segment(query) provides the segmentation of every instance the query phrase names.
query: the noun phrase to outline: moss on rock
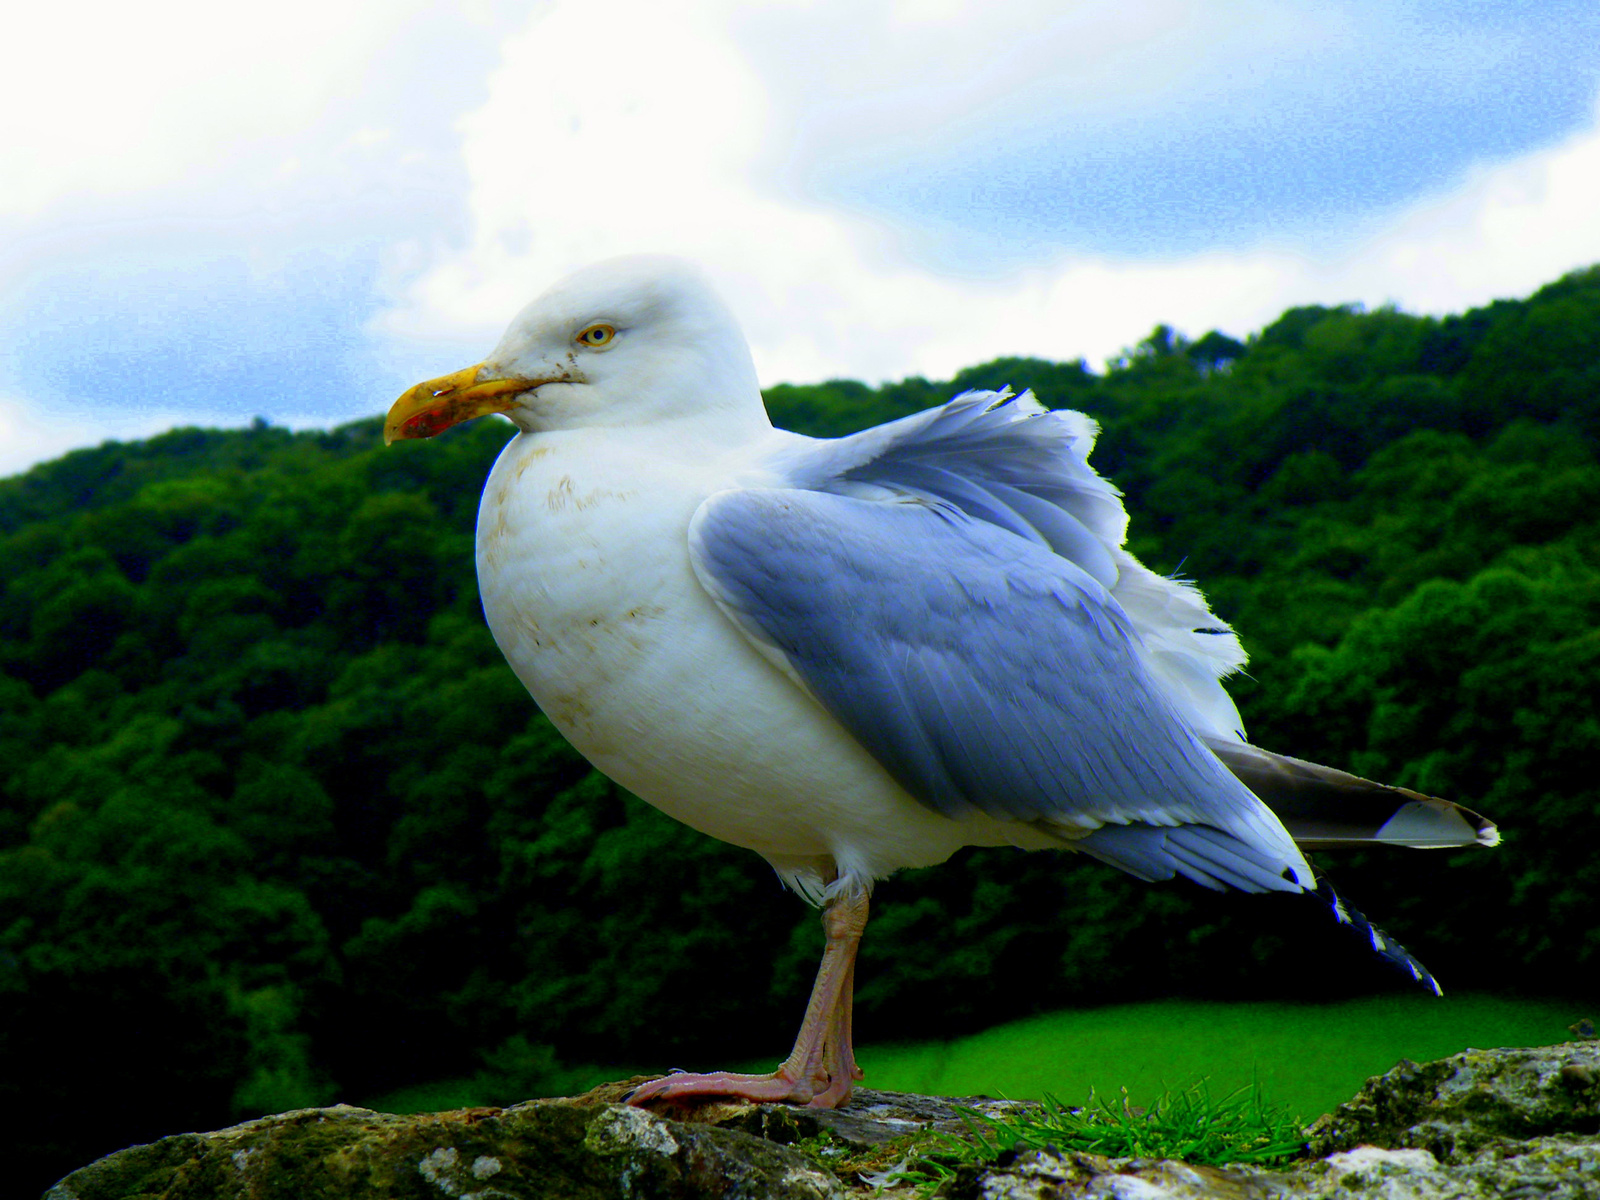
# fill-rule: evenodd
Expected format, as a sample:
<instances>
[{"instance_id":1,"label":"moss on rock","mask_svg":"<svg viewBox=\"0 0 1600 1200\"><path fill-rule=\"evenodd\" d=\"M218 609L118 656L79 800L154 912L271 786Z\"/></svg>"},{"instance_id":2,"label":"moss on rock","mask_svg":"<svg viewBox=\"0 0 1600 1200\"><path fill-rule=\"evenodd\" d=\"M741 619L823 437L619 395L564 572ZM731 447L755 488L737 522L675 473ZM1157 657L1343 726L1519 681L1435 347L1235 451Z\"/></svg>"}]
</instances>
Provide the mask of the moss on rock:
<instances>
[{"instance_id":1,"label":"moss on rock","mask_svg":"<svg viewBox=\"0 0 1600 1200\"><path fill-rule=\"evenodd\" d=\"M1600 1134L1600 1043L1585 1041L1550 1047L1472 1050L1424 1065L1403 1061L1386 1074L1369 1080L1361 1092L1313 1126L1312 1150L1324 1155L1365 1144L1426 1149L1444 1163L1498 1141L1518 1141L1549 1136Z\"/></svg>"},{"instance_id":2,"label":"moss on rock","mask_svg":"<svg viewBox=\"0 0 1600 1200\"><path fill-rule=\"evenodd\" d=\"M282 1114L205 1135L184 1134L114 1154L71 1174L47 1193L48 1200L504 1200L561 1197L570 1200L613 1200L617 1196L822 1199L844 1194L839 1181L798 1152L736 1130L668 1121L640 1108L538 1100L506 1109L476 1109L402 1117L344 1106Z\"/></svg>"},{"instance_id":3,"label":"moss on rock","mask_svg":"<svg viewBox=\"0 0 1600 1200\"><path fill-rule=\"evenodd\" d=\"M840 1113L712 1100L663 1104L658 1112L619 1103L638 1081L631 1079L572 1098L405 1117L343 1106L286 1113L207 1134L182 1134L113 1154L70 1175L47 1193L47 1200L587 1200L636 1196L674 1200L828 1200L844 1196L914 1197L917 1191L893 1180L896 1169L964 1126L962 1108L1010 1118L1030 1105L1007 1101L909 1096L861 1089L849 1108ZM1473 1050L1430 1064L1401 1063L1316 1125L1311 1156L1282 1170L1199 1166L1169 1161L1105 1158L1068 1149L1010 1150L993 1163L962 1165L939 1188L941 1200L1060 1200L1069 1196L1188 1200L1353 1200L1370 1197L1431 1200L1473 1195L1600 1200L1600 1045L1590 1041L1536 1049Z\"/></svg>"}]
</instances>

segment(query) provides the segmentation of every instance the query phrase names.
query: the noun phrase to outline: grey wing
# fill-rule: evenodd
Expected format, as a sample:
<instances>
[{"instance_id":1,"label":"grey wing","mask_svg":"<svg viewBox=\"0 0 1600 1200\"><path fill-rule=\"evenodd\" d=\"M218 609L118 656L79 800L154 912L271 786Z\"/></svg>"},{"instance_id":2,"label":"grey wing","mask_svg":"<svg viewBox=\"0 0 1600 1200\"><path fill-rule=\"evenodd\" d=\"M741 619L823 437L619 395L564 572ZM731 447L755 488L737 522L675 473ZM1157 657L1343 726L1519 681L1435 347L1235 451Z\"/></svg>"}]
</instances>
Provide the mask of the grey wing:
<instances>
[{"instance_id":1,"label":"grey wing","mask_svg":"<svg viewBox=\"0 0 1600 1200\"><path fill-rule=\"evenodd\" d=\"M1077 848L1149 880L1184 874L1212 888L1296 890L1313 882L1303 859L1272 814L1202 745L1141 657L1136 630L1100 580L1048 546L940 501L856 497L820 491L772 488L721 492L704 502L691 529L691 553L701 582L749 637L788 668L914 798L955 819L972 809L1052 829Z\"/></svg>"},{"instance_id":2,"label":"grey wing","mask_svg":"<svg viewBox=\"0 0 1600 1200\"><path fill-rule=\"evenodd\" d=\"M917 498L952 506L974 519L1019 536L1068 559L1106 588L1138 633L1136 651L1164 694L1196 731L1215 738L1242 740L1242 722L1219 680L1245 664L1245 653L1230 628L1210 611L1198 590L1181 580L1160 576L1140 563L1123 547L1128 520L1117 489L1088 465L1098 426L1082 413L1044 410L1028 393L971 392L938 407L834 441L795 438L771 463L776 476L790 486L868 499L892 497Z\"/></svg>"}]
</instances>

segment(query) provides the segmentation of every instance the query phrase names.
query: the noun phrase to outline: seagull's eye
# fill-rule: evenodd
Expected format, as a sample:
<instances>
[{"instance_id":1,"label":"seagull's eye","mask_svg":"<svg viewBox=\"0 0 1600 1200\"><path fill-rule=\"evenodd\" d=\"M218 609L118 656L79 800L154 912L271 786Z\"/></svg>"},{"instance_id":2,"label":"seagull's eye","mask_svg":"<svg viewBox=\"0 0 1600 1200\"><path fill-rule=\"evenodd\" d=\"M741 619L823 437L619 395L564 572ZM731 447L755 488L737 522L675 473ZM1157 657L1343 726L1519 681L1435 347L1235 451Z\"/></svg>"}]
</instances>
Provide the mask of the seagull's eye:
<instances>
[{"instance_id":1,"label":"seagull's eye","mask_svg":"<svg viewBox=\"0 0 1600 1200\"><path fill-rule=\"evenodd\" d=\"M586 327L577 334L575 340L580 344L590 348L602 348L607 346L614 340L617 330L609 323L596 323Z\"/></svg>"}]
</instances>

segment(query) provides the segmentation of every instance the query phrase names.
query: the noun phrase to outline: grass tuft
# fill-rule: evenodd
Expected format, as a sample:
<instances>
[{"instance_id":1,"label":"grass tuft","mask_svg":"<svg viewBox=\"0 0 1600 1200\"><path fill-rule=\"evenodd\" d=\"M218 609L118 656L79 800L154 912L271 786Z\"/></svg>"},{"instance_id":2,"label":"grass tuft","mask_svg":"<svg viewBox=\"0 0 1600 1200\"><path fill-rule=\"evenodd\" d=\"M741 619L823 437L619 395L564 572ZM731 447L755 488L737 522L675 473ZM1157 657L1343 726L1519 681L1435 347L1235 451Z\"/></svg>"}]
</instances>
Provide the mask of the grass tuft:
<instances>
[{"instance_id":1,"label":"grass tuft","mask_svg":"<svg viewBox=\"0 0 1600 1200\"><path fill-rule=\"evenodd\" d=\"M1308 1136L1302 1123L1286 1111L1266 1104L1258 1086L1240 1087L1219 1099L1212 1096L1207 1081L1202 1080L1184 1090L1163 1092L1150 1108L1133 1107L1125 1087L1114 1100L1091 1093L1087 1105L1073 1109L1049 1094L1038 1111L1002 1118L962 1109L969 1136L938 1135L939 1146L894 1175L897 1180L918 1184L928 1193L965 1165L989 1165L1032 1151L1074 1151L1116 1158L1173 1159L1196 1165L1246 1164L1271 1167L1302 1155Z\"/></svg>"}]
</instances>

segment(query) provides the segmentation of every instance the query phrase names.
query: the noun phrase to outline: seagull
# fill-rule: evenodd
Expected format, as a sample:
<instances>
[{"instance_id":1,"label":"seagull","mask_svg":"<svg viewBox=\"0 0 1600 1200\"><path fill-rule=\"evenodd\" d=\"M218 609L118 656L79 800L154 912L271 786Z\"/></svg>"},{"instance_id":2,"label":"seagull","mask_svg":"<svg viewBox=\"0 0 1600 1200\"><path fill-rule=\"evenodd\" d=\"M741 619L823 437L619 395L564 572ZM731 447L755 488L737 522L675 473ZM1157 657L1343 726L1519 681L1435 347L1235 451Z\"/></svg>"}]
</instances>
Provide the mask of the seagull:
<instances>
[{"instance_id":1,"label":"seagull","mask_svg":"<svg viewBox=\"0 0 1600 1200\"><path fill-rule=\"evenodd\" d=\"M518 428L491 470L477 515L476 564L486 619L510 666L554 726L603 774L680 822L763 856L786 885L820 909L827 943L793 1053L770 1075L677 1072L636 1089L631 1104L711 1096L836 1108L862 1077L852 1045L852 976L874 882L905 868L938 864L966 845L1077 852L1154 883L1182 876L1212 891L1309 892L1419 983L1438 991L1426 971L1315 876L1301 847L1382 843L1428 848L1495 843L1494 825L1456 805L1252 747L1220 680L1245 662L1240 642L1192 584L1153 573L1123 548L1128 519L1116 488L1087 465L1098 427L1082 413L1047 410L1028 393L965 392L939 407L838 439L813 439L771 425L744 334L701 271L677 258L638 256L599 262L560 281L522 310L484 362L408 389L388 412L384 440L430 437L464 420L501 412Z\"/></svg>"}]
</instances>

